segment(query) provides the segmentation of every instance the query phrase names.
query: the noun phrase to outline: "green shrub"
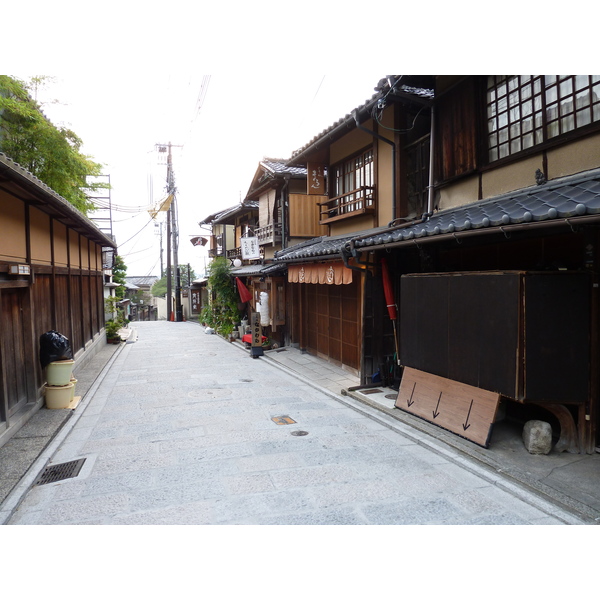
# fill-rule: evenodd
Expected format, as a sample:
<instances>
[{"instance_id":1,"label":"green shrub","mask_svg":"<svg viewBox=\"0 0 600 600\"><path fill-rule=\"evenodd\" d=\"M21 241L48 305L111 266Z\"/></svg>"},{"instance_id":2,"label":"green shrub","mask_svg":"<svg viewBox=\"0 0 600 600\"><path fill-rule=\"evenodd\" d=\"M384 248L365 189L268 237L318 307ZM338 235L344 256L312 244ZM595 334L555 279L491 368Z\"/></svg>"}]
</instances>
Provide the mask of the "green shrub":
<instances>
[{"instance_id":1,"label":"green shrub","mask_svg":"<svg viewBox=\"0 0 600 600\"><path fill-rule=\"evenodd\" d=\"M217 257L210 263L208 271L208 285L210 304L201 311L200 320L210 326L220 335L227 337L233 332L240 317L238 306L239 298L230 275L231 265L225 257Z\"/></svg>"}]
</instances>

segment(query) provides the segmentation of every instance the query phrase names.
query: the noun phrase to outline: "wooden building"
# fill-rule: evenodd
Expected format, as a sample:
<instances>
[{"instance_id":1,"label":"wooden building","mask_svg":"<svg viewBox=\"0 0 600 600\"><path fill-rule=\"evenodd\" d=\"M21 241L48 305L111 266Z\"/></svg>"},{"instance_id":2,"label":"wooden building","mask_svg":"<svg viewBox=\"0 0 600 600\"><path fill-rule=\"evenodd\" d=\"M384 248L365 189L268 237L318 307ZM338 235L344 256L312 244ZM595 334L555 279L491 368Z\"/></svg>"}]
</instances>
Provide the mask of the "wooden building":
<instances>
[{"instance_id":1,"label":"wooden building","mask_svg":"<svg viewBox=\"0 0 600 600\"><path fill-rule=\"evenodd\" d=\"M367 381L379 368L380 362L394 348L392 335L379 332L379 315L371 316L371 304L379 301L380 286L374 277L375 269L345 252L346 247L353 238L383 229L400 216L421 216L423 187L411 186L413 174L407 175L405 165L408 159L400 160L400 149L406 147L405 154L419 166L413 175L422 181L423 165L418 161L427 147L427 140L420 139L429 129L426 105L433 91L416 85L429 82L421 78L410 87L400 90L395 102L384 102L391 89L387 80L379 82L372 97L359 107L335 123L293 154L288 164L296 167L305 166L307 171L307 195L318 212L319 236L276 251L275 260L287 264L288 323L291 341L307 351L348 369ZM400 131L407 129L407 122L412 122L412 130L403 136L404 147L400 143Z\"/></svg>"},{"instance_id":2,"label":"wooden building","mask_svg":"<svg viewBox=\"0 0 600 600\"><path fill-rule=\"evenodd\" d=\"M58 331L69 339L77 366L90 358L106 341L104 334L104 272L112 269L112 264L105 264L117 246L76 208L6 156L0 153L0 444L6 441L43 403L44 380L39 358L39 337L50 330Z\"/></svg>"},{"instance_id":3,"label":"wooden building","mask_svg":"<svg viewBox=\"0 0 600 600\"><path fill-rule=\"evenodd\" d=\"M494 392L513 418L524 420L532 416L552 421L560 432L560 449L591 454L599 443L598 356L598 252L600 216L600 76L438 76L431 80L435 93L424 110L431 116L432 164L426 210L422 218L352 239L347 248L350 254L375 265L385 256L391 268L394 295L398 304L398 339L401 367L417 371ZM382 305L372 306L373 319L386 326L385 309ZM385 100L394 101L393 90Z\"/></svg>"},{"instance_id":4,"label":"wooden building","mask_svg":"<svg viewBox=\"0 0 600 600\"><path fill-rule=\"evenodd\" d=\"M415 372L489 392L495 399L488 426L490 430L501 402L515 418L548 417L560 431L560 450L591 453L599 443L598 356L598 232L600 205L600 82L599 76L391 76L380 81L372 97L293 154L288 164L324 176L319 186L320 224L326 227L326 234L277 251L274 258L288 266L288 327L302 348L358 371L365 386L376 379L387 385L405 386ZM343 292L336 295L317 274L328 270ZM352 277L333 276L337 263L352 271ZM446 426L462 436L467 426ZM439 413L434 404L429 420L434 422ZM458 413L458 404L447 412Z\"/></svg>"}]
</instances>

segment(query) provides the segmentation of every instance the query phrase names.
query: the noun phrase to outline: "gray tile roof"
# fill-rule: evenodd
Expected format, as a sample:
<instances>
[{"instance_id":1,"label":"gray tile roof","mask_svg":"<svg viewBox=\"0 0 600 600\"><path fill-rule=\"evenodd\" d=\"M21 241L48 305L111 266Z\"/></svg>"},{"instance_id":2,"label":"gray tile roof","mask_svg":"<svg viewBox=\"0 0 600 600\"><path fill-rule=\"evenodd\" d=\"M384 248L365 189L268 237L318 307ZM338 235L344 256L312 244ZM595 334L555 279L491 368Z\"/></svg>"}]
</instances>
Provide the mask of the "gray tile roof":
<instances>
[{"instance_id":1,"label":"gray tile roof","mask_svg":"<svg viewBox=\"0 0 600 600\"><path fill-rule=\"evenodd\" d=\"M600 169L581 174L562 178L471 204L435 213L425 222L359 237L355 236L354 246L358 248L385 245L391 243L474 230L532 223L548 223L587 216L600 215Z\"/></svg>"},{"instance_id":2,"label":"gray tile roof","mask_svg":"<svg viewBox=\"0 0 600 600\"><path fill-rule=\"evenodd\" d=\"M259 164L266 170L274 174L289 174L301 177L307 175L307 169L304 167L287 166L287 160L285 159L264 158Z\"/></svg>"},{"instance_id":3,"label":"gray tile roof","mask_svg":"<svg viewBox=\"0 0 600 600\"><path fill-rule=\"evenodd\" d=\"M536 223L548 223L597 215L600 223L600 169L564 178L467 205L435 213L426 221L395 227L381 227L365 231L333 237L323 236L305 241L275 253L275 260L282 262L334 258L340 257L343 248L347 249L352 240L356 249L383 247L390 244L475 230L496 229L513 225Z\"/></svg>"},{"instance_id":4,"label":"gray tile roof","mask_svg":"<svg viewBox=\"0 0 600 600\"><path fill-rule=\"evenodd\" d=\"M245 200L245 201L236 205L212 214L208 216L198 223L201 225L206 224L220 223L232 218L235 214L252 210L258 210L258 201L250 200Z\"/></svg>"},{"instance_id":5,"label":"gray tile roof","mask_svg":"<svg viewBox=\"0 0 600 600\"><path fill-rule=\"evenodd\" d=\"M274 274L285 270L285 265L273 263L266 264L260 264L246 265L233 268L230 272L230 276L238 276L242 277Z\"/></svg>"},{"instance_id":6,"label":"gray tile roof","mask_svg":"<svg viewBox=\"0 0 600 600\"><path fill-rule=\"evenodd\" d=\"M159 278L156 276L126 276L125 279L126 283L130 285L135 287L144 286L150 286L154 285Z\"/></svg>"},{"instance_id":7,"label":"gray tile roof","mask_svg":"<svg viewBox=\"0 0 600 600\"><path fill-rule=\"evenodd\" d=\"M275 253L275 260L283 262L305 259L309 260L315 258L319 259L334 258L339 258L341 255L341 251L349 241L358 236L367 234L364 232L355 232L355 233L336 236L324 236L310 239L290 247L280 250ZM383 227L369 231L376 232L387 229Z\"/></svg>"}]
</instances>

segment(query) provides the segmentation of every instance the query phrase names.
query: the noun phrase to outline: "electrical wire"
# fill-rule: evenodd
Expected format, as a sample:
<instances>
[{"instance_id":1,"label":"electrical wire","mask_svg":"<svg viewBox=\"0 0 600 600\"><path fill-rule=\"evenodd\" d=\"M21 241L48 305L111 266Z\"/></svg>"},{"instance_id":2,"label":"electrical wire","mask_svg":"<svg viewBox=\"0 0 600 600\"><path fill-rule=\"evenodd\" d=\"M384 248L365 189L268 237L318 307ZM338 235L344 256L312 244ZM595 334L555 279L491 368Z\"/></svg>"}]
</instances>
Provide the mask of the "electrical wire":
<instances>
[{"instance_id":1,"label":"electrical wire","mask_svg":"<svg viewBox=\"0 0 600 600\"><path fill-rule=\"evenodd\" d=\"M401 81L404 76L402 74L394 83L380 101L373 108L371 112L371 116L378 124L378 125L384 129L398 133L406 133L411 131L415 127L416 121L421 112L428 106L424 104L419 110L414 118L410 127L405 129L398 129L385 126L381 121L381 117L385 107L385 101L387 97L395 88L397 84ZM383 102L384 103L383 107L379 109L379 105Z\"/></svg>"},{"instance_id":2,"label":"electrical wire","mask_svg":"<svg viewBox=\"0 0 600 600\"><path fill-rule=\"evenodd\" d=\"M122 246L126 244L142 232L149 224L153 223L153 219L150 219L142 228L127 240L124 242L119 243L119 246Z\"/></svg>"}]
</instances>

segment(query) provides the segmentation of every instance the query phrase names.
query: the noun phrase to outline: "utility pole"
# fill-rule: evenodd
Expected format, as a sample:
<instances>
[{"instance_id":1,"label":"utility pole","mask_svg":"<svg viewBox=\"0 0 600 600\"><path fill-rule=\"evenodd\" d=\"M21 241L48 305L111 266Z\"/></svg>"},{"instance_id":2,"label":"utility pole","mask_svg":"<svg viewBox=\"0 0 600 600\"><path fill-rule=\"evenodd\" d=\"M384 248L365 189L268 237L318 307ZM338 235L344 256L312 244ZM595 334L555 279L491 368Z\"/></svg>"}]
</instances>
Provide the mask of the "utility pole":
<instances>
[{"instance_id":1,"label":"utility pole","mask_svg":"<svg viewBox=\"0 0 600 600\"><path fill-rule=\"evenodd\" d=\"M171 262L172 257L176 272L175 291L175 321L183 321L183 314L181 300L181 279L178 261L178 223L176 199L176 190L172 162L172 149L173 145L169 142L168 146L167 165L167 192L172 198L167 215L167 320L171 320L173 310L172 306L173 270Z\"/></svg>"}]
</instances>

